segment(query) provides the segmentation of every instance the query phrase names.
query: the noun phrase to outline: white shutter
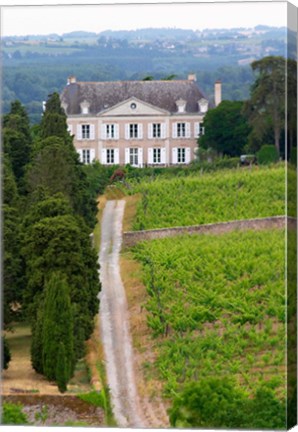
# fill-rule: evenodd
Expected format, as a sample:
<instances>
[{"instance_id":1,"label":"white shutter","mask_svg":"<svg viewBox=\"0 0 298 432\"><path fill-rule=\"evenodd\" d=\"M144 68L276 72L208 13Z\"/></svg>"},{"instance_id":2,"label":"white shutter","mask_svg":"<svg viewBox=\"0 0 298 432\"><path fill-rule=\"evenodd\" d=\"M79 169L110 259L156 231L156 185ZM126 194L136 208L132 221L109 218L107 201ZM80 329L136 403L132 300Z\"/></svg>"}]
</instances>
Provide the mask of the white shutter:
<instances>
[{"instance_id":1,"label":"white shutter","mask_svg":"<svg viewBox=\"0 0 298 432\"><path fill-rule=\"evenodd\" d=\"M172 151L172 162L173 164L177 164L178 158L177 152L177 148L173 148Z\"/></svg>"},{"instance_id":2,"label":"white shutter","mask_svg":"<svg viewBox=\"0 0 298 432\"><path fill-rule=\"evenodd\" d=\"M130 138L129 133L129 124L125 124L125 139L128 140Z\"/></svg>"},{"instance_id":3,"label":"white shutter","mask_svg":"<svg viewBox=\"0 0 298 432\"><path fill-rule=\"evenodd\" d=\"M114 135L115 139L119 140L117 139L119 139L119 126L118 124L114 124Z\"/></svg>"},{"instance_id":4,"label":"white shutter","mask_svg":"<svg viewBox=\"0 0 298 432\"><path fill-rule=\"evenodd\" d=\"M129 164L130 162L129 152L129 148L125 148L125 164Z\"/></svg>"},{"instance_id":5,"label":"white shutter","mask_svg":"<svg viewBox=\"0 0 298 432\"><path fill-rule=\"evenodd\" d=\"M139 167L143 167L143 150L144 149L140 148L138 150L138 165Z\"/></svg>"},{"instance_id":6,"label":"white shutter","mask_svg":"<svg viewBox=\"0 0 298 432\"><path fill-rule=\"evenodd\" d=\"M173 138L177 138L177 123L173 123L172 126L172 136Z\"/></svg>"},{"instance_id":7,"label":"white shutter","mask_svg":"<svg viewBox=\"0 0 298 432\"><path fill-rule=\"evenodd\" d=\"M142 124L138 124L138 139L143 139L143 126Z\"/></svg>"},{"instance_id":8,"label":"white shutter","mask_svg":"<svg viewBox=\"0 0 298 432\"><path fill-rule=\"evenodd\" d=\"M83 153L82 149L78 149L77 152L79 154L79 158L80 162L83 162L83 154L81 153Z\"/></svg>"},{"instance_id":9,"label":"white shutter","mask_svg":"<svg viewBox=\"0 0 298 432\"><path fill-rule=\"evenodd\" d=\"M68 125L67 128L68 131L71 136L72 134L73 126L72 125Z\"/></svg>"},{"instance_id":10,"label":"white shutter","mask_svg":"<svg viewBox=\"0 0 298 432\"><path fill-rule=\"evenodd\" d=\"M148 125L148 139L152 139L153 137L153 124L151 123L149 124Z\"/></svg>"},{"instance_id":11,"label":"white shutter","mask_svg":"<svg viewBox=\"0 0 298 432\"><path fill-rule=\"evenodd\" d=\"M185 163L189 164L191 159L191 150L188 146L185 150Z\"/></svg>"},{"instance_id":12,"label":"white shutter","mask_svg":"<svg viewBox=\"0 0 298 432\"><path fill-rule=\"evenodd\" d=\"M149 148L148 151L148 164L153 164L153 148Z\"/></svg>"},{"instance_id":13,"label":"white shutter","mask_svg":"<svg viewBox=\"0 0 298 432\"><path fill-rule=\"evenodd\" d=\"M114 149L114 164L117 165L119 164L119 149Z\"/></svg>"},{"instance_id":14,"label":"white shutter","mask_svg":"<svg viewBox=\"0 0 298 432\"><path fill-rule=\"evenodd\" d=\"M101 156L101 162L103 165L107 164L107 153L106 149L102 149Z\"/></svg>"},{"instance_id":15,"label":"white shutter","mask_svg":"<svg viewBox=\"0 0 298 432\"><path fill-rule=\"evenodd\" d=\"M90 127L90 139L93 140L95 139L95 128L94 124L91 124Z\"/></svg>"},{"instance_id":16,"label":"white shutter","mask_svg":"<svg viewBox=\"0 0 298 432\"><path fill-rule=\"evenodd\" d=\"M90 149L90 163L92 163L95 159L95 149Z\"/></svg>"},{"instance_id":17,"label":"white shutter","mask_svg":"<svg viewBox=\"0 0 298 432\"><path fill-rule=\"evenodd\" d=\"M165 148L161 148L161 164L166 164L166 150Z\"/></svg>"},{"instance_id":18,"label":"white shutter","mask_svg":"<svg viewBox=\"0 0 298 432\"><path fill-rule=\"evenodd\" d=\"M164 139L166 138L166 125L167 124L163 123L161 125L161 138Z\"/></svg>"},{"instance_id":19,"label":"white shutter","mask_svg":"<svg viewBox=\"0 0 298 432\"><path fill-rule=\"evenodd\" d=\"M77 125L77 138L78 140L82 140L82 125Z\"/></svg>"},{"instance_id":20,"label":"white shutter","mask_svg":"<svg viewBox=\"0 0 298 432\"><path fill-rule=\"evenodd\" d=\"M107 133L106 133L107 131L106 124L102 124L101 127L101 139L106 140L107 138Z\"/></svg>"},{"instance_id":21,"label":"white shutter","mask_svg":"<svg viewBox=\"0 0 298 432\"><path fill-rule=\"evenodd\" d=\"M196 138L200 136L200 122L195 122L194 127L194 133Z\"/></svg>"},{"instance_id":22,"label":"white shutter","mask_svg":"<svg viewBox=\"0 0 298 432\"><path fill-rule=\"evenodd\" d=\"M186 138L190 138L191 136L191 129L190 124L188 121L185 125L186 131Z\"/></svg>"}]
</instances>

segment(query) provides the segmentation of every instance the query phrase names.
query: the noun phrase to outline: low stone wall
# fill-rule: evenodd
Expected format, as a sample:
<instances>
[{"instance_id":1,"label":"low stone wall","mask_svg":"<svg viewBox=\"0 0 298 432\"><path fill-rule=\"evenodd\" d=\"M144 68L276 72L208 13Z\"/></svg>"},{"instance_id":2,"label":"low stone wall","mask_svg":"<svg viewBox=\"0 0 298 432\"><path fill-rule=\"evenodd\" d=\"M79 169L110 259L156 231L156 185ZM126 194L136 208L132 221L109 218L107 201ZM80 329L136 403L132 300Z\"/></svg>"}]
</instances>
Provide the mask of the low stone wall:
<instances>
[{"instance_id":1,"label":"low stone wall","mask_svg":"<svg viewBox=\"0 0 298 432\"><path fill-rule=\"evenodd\" d=\"M130 247L142 241L148 240L159 239L167 237L171 237L183 234L221 234L237 230L256 230L275 229L273 228L281 229L286 227L286 216L274 216L274 217L240 220L218 223L200 225L181 227L177 227L157 229L149 230L124 232L123 237L123 247ZM293 218L288 218L288 228L296 226L296 220Z\"/></svg>"}]
</instances>

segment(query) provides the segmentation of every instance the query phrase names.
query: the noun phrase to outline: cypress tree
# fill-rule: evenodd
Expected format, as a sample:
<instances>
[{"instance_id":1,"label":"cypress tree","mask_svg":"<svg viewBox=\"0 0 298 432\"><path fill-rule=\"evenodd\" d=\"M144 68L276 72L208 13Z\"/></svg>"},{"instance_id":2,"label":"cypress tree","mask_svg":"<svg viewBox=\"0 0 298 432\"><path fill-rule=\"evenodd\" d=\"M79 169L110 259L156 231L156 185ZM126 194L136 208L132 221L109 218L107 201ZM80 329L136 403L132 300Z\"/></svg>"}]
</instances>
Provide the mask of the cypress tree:
<instances>
[{"instance_id":1,"label":"cypress tree","mask_svg":"<svg viewBox=\"0 0 298 432\"><path fill-rule=\"evenodd\" d=\"M53 272L46 283L45 290L44 316L42 334L42 353L43 373L49 379L57 382L59 379L59 385L62 389L66 388L66 384L72 376L74 367L73 315L69 292L69 288L64 274L60 272Z\"/></svg>"},{"instance_id":2,"label":"cypress tree","mask_svg":"<svg viewBox=\"0 0 298 432\"><path fill-rule=\"evenodd\" d=\"M69 364L68 359L66 353L64 344L61 341L59 345L57 364L56 365L56 380L58 387L59 391L62 393L66 391L67 389L68 376Z\"/></svg>"}]
</instances>

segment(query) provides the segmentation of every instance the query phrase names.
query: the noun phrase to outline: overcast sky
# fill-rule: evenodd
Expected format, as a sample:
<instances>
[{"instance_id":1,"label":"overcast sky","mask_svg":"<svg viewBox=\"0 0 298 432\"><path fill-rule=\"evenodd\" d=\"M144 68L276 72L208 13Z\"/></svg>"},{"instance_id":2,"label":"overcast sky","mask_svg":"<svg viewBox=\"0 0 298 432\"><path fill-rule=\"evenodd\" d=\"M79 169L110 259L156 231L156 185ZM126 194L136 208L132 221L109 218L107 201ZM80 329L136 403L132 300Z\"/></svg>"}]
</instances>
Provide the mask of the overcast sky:
<instances>
[{"instance_id":1,"label":"overcast sky","mask_svg":"<svg viewBox=\"0 0 298 432\"><path fill-rule=\"evenodd\" d=\"M252 27L259 24L275 26L285 26L287 22L287 9L286 2L257 1L253 2L209 2L201 3L187 2L145 4L141 2L137 4L124 4L123 0L116 4L78 5L79 1L72 0L70 5L65 5L71 1L63 0L63 7L59 1L51 0L44 2L36 0L31 0L29 4L44 4L39 6L11 6L17 2L6 0L2 0L0 5L10 4L1 8L1 30L2 36L35 34L65 33L77 30L89 31L98 33L108 29L132 29L150 27L171 27L197 29L212 28ZM57 5L46 6L53 3ZM92 4L93 0L87 2ZM298 0L294 0L296 5Z\"/></svg>"}]
</instances>

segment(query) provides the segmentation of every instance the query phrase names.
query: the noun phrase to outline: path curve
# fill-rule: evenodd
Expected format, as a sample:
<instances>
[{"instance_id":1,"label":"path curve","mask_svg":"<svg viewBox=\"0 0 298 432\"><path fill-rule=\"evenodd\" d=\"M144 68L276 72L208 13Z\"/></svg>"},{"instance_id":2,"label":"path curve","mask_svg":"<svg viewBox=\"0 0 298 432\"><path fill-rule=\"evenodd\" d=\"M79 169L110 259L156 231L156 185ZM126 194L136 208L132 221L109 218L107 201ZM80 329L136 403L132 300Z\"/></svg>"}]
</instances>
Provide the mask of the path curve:
<instances>
[{"instance_id":1,"label":"path curve","mask_svg":"<svg viewBox=\"0 0 298 432\"><path fill-rule=\"evenodd\" d=\"M99 260L100 266L100 276L102 287L100 295L100 323L106 362L107 379L110 390L113 412L119 427L134 427L138 428L147 427L143 418L137 393L133 365L133 356L132 343L130 335L128 311L125 290L121 279L119 267L119 256L122 239L122 222L125 204L124 200L106 202L103 214L101 228L101 244Z\"/></svg>"}]
</instances>

